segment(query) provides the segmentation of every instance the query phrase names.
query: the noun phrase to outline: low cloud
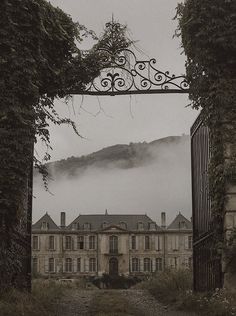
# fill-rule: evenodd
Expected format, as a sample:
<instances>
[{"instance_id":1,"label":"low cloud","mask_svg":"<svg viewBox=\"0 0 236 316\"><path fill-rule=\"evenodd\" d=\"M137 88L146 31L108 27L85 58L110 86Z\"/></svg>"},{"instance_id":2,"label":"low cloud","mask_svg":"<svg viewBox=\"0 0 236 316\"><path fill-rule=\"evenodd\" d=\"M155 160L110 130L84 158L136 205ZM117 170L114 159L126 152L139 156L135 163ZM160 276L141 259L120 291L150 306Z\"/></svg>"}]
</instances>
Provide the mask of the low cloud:
<instances>
[{"instance_id":1,"label":"low cloud","mask_svg":"<svg viewBox=\"0 0 236 316\"><path fill-rule=\"evenodd\" d=\"M60 176L54 174L55 180L48 183L53 196L44 190L41 179L37 176L34 182L34 207L33 218L37 219L47 211L58 224L60 212L64 210L67 214L67 225L80 214L87 214L104 213L106 209L112 214L132 214L137 213L142 214L146 213L155 221L160 222L160 212L165 211L170 222L175 216L180 211L189 218L191 217L191 190L190 145L189 137L185 136L176 141L168 143L164 142L156 147L155 143L149 145L144 157L143 152L137 153L138 160L142 157L142 162L138 161L132 168L124 168L121 161L109 163L105 166L100 166L92 165L85 169L78 169L73 177L64 174Z\"/></svg>"}]
</instances>

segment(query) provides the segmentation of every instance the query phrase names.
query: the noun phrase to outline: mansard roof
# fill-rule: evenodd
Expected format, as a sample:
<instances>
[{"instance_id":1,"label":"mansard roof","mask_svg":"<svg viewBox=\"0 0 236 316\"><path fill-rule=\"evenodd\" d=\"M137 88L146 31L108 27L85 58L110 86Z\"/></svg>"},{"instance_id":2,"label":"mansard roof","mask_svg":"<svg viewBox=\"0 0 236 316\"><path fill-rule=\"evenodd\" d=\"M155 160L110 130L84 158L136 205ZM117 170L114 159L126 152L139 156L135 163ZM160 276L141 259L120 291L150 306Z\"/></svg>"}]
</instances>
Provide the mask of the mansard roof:
<instances>
[{"instance_id":1,"label":"mansard roof","mask_svg":"<svg viewBox=\"0 0 236 316\"><path fill-rule=\"evenodd\" d=\"M143 225L143 230L149 230L149 227L150 223L154 223L156 228L157 229L161 229L150 217L146 215L136 214L109 214L105 213L107 214L96 214L84 215L80 215L66 228L68 229L72 229L74 223L83 229L84 225L89 224L91 225L91 230L100 230L104 229L104 225L105 223L107 227L112 225L119 226L123 223L125 224L125 229L130 230L138 230L138 223L142 223Z\"/></svg>"},{"instance_id":2,"label":"mansard roof","mask_svg":"<svg viewBox=\"0 0 236 316\"><path fill-rule=\"evenodd\" d=\"M167 229L172 230L181 230L179 229L186 230L192 230L192 223L185 217L179 211L179 213L173 221L167 228Z\"/></svg>"},{"instance_id":3,"label":"mansard roof","mask_svg":"<svg viewBox=\"0 0 236 316\"><path fill-rule=\"evenodd\" d=\"M32 225L32 230L41 230L42 226L43 221L44 222L47 223L47 229L50 230L59 230L61 229L57 226L48 213L47 213L41 217L36 223Z\"/></svg>"}]
</instances>

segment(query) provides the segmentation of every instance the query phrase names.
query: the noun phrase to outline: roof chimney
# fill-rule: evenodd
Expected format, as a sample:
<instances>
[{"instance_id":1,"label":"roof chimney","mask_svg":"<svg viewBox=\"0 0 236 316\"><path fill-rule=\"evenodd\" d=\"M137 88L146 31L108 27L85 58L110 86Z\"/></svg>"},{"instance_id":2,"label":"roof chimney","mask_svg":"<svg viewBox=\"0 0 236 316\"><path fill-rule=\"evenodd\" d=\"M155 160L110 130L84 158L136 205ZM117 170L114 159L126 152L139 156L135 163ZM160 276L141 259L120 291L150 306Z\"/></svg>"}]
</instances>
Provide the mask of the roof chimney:
<instances>
[{"instance_id":1,"label":"roof chimney","mask_svg":"<svg viewBox=\"0 0 236 316\"><path fill-rule=\"evenodd\" d=\"M165 212L161 212L161 226L162 228L166 228L166 213Z\"/></svg>"},{"instance_id":2,"label":"roof chimney","mask_svg":"<svg viewBox=\"0 0 236 316\"><path fill-rule=\"evenodd\" d=\"M61 228L65 228L66 224L66 213L65 212L61 212L61 223L60 224Z\"/></svg>"}]
</instances>

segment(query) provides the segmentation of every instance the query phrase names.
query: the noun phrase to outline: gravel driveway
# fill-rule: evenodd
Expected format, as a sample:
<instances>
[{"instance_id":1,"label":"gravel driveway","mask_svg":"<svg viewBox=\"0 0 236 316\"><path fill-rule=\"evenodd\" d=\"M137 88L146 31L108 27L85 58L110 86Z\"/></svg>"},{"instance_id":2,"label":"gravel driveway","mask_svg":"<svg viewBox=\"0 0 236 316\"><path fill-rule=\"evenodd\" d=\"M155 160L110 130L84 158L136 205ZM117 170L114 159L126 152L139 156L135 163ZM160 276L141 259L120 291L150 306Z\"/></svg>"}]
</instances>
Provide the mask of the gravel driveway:
<instances>
[{"instance_id":1,"label":"gravel driveway","mask_svg":"<svg viewBox=\"0 0 236 316\"><path fill-rule=\"evenodd\" d=\"M91 306L94 302L94 300L99 300L104 294L109 295L111 292L113 296L117 296L117 300L126 300L131 307L135 307L139 312L138 314L144 316L196 316L196 314L188 313L179 311L175 311L161 304L146 291L144 290L131 289L127 290L100 290L96 289L88 290L74 289L76 290L69 290L65 296L62 302L60 302L58 310L58 316L97 316L101 315L108 316L125 315L134 315L132 314L121 314L113 313L112 310L108 313L91 313Z\"/></svg>"}]
</instances>

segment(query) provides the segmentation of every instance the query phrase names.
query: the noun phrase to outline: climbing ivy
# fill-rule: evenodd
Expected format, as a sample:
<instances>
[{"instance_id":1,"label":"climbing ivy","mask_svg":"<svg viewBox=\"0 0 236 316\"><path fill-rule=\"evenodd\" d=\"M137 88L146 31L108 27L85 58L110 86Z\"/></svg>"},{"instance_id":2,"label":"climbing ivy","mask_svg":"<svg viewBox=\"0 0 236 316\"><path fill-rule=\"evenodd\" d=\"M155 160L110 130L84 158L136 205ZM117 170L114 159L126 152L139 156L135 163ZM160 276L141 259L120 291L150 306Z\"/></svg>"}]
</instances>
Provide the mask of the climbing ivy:
<instances>
[{"instance_id":1,"label":"climbing ivy","mask_svg":"<svg viewBox=\"0 0 236 316\"><path fill-rule=\"evenodd\" d=\"M50 148L50 137L48 129L50 121L57 125L70 124L78 134L75 123L67 118L62 118L57 114L53 103L55 99L68 96L71 90L77 89L81 90L98 75L102 66L100 56L95 48L83 55L75 44L82 41L82 35L95 35L84 27L72 21L70 17L60 9L54 7L48 2L44 0L1 0L0 5L0 160L1 164L0 173L0 282L2 289L4 284L12 284L22 270L20 264L20 254L24 236L18 235L19 231L25 231L28 202L27 198L29 186L30 173L32 169L33 145L39 138ZM34 157L35 164L46 177L46 172L43 165ZM123 39L125 34L121 33L117 40ZM50 159L50 155L46 153L45 160Z\"/></svg>"},{"instance_id":2,"label":"climbing ivy","mask_svg":"<svg viewBox=\"0 0 236 316\"><path fill-rule=\"evenodd\" d=\"M211 209L213 217L213 222L218 244L222 243L222 226L226 202L226 192L228 184L235 182L236 176L235 150L236 146L236 37L236 2L233 0L218 0L214 1L208 0L187 0L183 3L178 5L177 10L178 28L177 33L182 39L182 46L187 57L186 66L187 79L190 85L190 94L191 106L195 109L201 109L201 115L204 122L209 127L210 135L211 157L209 167L209 183L211 203Z\"/></svg>"}]
</instances>

